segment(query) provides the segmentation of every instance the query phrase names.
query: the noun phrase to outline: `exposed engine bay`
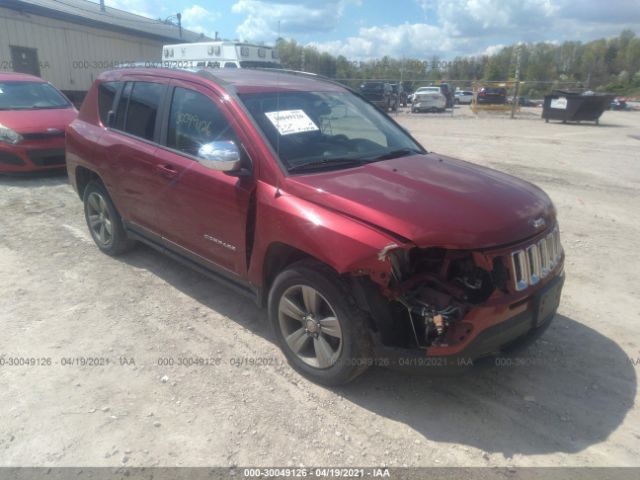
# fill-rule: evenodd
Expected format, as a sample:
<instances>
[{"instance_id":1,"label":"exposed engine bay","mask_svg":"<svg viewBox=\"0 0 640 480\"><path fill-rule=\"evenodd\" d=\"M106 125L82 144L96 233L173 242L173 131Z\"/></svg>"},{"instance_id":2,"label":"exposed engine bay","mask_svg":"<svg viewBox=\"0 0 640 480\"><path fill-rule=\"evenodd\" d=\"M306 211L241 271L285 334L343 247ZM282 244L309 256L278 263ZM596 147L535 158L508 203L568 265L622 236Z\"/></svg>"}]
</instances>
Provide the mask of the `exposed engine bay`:
<instances>
[{"instance_id":1,"label":"exposed engine bay","mask_svg":"<svg viewBox=\"0 0 640 480\"><path fill-rule=\"evenodd\" d=\"M384 253L391 264L391 277L384 292L389 308L385 315L391 315L393 327L381 328L384 342L396 346L426 348L433 346L445 346L455 341L459 333L459 327L467 313L475 306L487 301L497 288L507 294L508 271L500 256L490 259L474 252L449 250L441 248L413 249L407 250L399 248ZM377 305L371 313L374 317L378 316L378 323L390 321L382 318Z\"/></svg>"}]
</instances>

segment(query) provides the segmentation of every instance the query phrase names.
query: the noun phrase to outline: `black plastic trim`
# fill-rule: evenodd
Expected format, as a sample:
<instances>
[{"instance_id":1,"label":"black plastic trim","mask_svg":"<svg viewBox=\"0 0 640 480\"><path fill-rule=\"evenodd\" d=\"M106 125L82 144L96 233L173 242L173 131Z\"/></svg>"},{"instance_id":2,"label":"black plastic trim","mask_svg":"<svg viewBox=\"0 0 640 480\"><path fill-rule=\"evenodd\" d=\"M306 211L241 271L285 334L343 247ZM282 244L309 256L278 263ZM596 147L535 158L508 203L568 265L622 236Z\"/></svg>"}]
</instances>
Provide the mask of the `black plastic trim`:
<instances>
[{"instance_id":1,"label":"black plastic trim","mask_svg":"<svg viewBox=\"0 0 640 480\"><path fill-rule=\"evenodd\" d=\"M149 231L143 227L130 223L124 222L125 229L130 237L142 242L149 246L208 277L221 283L239 293L250 298L258 304L260 304L259 293L260 295L260 289L243 280L242 278L190 252L175 244L170 245L159 235Z\"/></svg>"}]
</instances>

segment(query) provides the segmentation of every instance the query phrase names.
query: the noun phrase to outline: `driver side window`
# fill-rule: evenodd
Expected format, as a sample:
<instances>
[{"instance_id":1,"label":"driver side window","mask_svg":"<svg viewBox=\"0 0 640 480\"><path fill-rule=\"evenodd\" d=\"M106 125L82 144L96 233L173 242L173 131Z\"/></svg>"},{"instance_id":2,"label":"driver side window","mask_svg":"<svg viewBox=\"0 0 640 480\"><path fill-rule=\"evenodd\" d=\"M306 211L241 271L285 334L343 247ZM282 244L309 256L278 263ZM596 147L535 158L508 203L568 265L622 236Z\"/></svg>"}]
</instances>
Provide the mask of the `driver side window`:
<instances>
[{"instance_id":1,"label":"driver side window","mask_svg":"<svg viewBox=\"0 0 640 480\"><path fill-rule=\"evenodd\" d=\"M228 121L215 103L208 97L198 92L176 86L174 90L169 119L169 125L167 135L167 146L194 157L198 157L198 151L202 145L216 141L232 141L239 147L239 142Z\"/></svg>"}]
</instances>

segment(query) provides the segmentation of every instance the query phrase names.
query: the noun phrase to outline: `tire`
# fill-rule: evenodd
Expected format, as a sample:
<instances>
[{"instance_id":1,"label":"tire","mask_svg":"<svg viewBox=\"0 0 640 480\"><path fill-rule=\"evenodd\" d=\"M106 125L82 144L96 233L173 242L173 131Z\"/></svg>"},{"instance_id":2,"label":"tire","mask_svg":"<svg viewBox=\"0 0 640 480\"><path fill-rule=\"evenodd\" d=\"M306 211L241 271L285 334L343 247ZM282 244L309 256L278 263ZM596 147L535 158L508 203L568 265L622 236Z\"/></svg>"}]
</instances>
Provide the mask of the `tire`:
<instances>
[{"instance_id":1,"label":"tire","mask_svg":"<svg viewBox=\"0 0 640 480\"><path fill-rule=\"evenodd\" d=\"M372 362L372 346L366 314L358 308L347 284L332 270L320 262L305 260L294 264L282 272L276 277L270 290L268 306L269 317L275 338L293 368L311 381L328 386L342 385L349 382L365 371Z\"/></svg>"},{"instance_id":2,"label":"tire","mask_svg":"<svg viewBox=\"0 0 640 480\"><path fill-rule=\"evenodd\" d=\"M135 241L129 239L122 224L121 218L116 209L108 193L102 183L97 181L90 181L85 189L83 196L85 219L92 237L98 248L104 253L112 256L116 256L132 249L135 245Z\"/></svg>"}]
</instances>

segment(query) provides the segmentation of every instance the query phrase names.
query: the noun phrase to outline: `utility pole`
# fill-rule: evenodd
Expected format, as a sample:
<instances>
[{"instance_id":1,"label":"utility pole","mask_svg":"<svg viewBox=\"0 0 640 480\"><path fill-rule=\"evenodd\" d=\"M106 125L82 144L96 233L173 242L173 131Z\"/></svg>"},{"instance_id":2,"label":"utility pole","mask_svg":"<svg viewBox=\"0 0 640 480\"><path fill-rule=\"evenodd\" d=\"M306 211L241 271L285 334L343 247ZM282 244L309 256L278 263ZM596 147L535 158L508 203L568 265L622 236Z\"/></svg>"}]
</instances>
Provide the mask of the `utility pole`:
<instances>
[{"instance_id":1,"label":"utility pole","mask_svg":"<svg viewBox=\"0 0 640 480\"><path fill-rule=\"evenodd\" d=\"M177 25L179 29L179 37L182 38L182 29L181 20L182 16L180 12L176 14L168 17L164 20L164 23L172 25L176 25L173 21L174 18L178 19L177 20Z\"/></svg>"},{"instance_id":2,"label":"utility pole","mask_svg":"<svg viewBox=\"0 0 640 480\"><path fill-rule=\"evenodd\" d=\"M512 120L515 116L516 104L519 100L518 96L519 88L520 71L521 53L521 45L517 46L516 60L515 81L513 96L512 98L511 111L510 117Z\"/></svg>"}]
</instances>

